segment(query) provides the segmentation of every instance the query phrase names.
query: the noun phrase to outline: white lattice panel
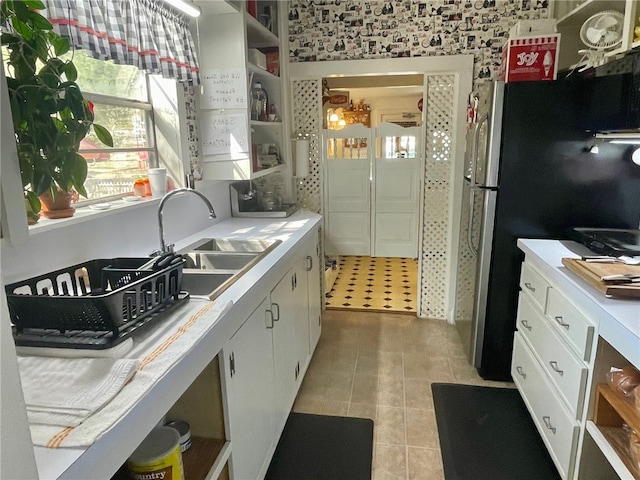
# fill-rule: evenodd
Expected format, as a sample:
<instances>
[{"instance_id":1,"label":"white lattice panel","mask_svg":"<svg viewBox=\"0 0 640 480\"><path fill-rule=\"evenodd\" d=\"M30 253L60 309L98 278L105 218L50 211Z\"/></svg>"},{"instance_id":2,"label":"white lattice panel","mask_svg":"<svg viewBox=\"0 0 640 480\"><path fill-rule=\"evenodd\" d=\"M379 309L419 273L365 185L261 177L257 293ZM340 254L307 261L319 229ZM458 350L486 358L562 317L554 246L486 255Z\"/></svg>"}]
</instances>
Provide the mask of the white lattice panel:
<instances>
[{"instance_id":1,"label":"white lattice panel","mask_svg":"<svg viewBox=\"0 0 640 480\"><path fill-rule=\"evenodd\" d=\"M293 102L293 112L292 131L295 133L310 134L310 167L309 176L297 179L297 195L299 200L307 209L316 213L322 214L322 204L321 187L322 183L320 150L321 130L320 120L321 116L321 80L292 80L291 85L291 91Z\"/></svg>"},{"instance_id":2,"label":"white lattice panel","mask_svg":"<svg viewBox=\"0 0 640 480\"><path fill-rule=\"evenodd\" d=\"M451 170L454 165L452 153L455 83L457 78L453 75L431 75L424 78L427 83L425 150L425 161L423 235L421 253L421 284L419 316L433 318L446 318L445 298L447 281L447 269L450 252L447 242L449 227L449 199Z\"/></svg>"}]
</instances>

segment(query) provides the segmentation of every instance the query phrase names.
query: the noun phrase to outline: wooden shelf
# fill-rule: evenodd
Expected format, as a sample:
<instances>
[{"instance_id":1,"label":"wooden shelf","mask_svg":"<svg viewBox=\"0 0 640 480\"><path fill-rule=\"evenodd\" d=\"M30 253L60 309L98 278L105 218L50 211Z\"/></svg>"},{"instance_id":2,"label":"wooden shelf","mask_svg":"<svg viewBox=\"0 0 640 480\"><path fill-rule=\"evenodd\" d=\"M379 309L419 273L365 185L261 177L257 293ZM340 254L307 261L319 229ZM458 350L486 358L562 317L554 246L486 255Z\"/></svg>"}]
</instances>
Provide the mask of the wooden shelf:
<instances>
[{"instance_id":1,"label":"wooden shelf","mask_svg":"<svg viewBox=\"0 0 640 480\"><path fill-rule=\"evenodd\" d=\"M640 414L633 404L621 394L615 391L608 384L599 384L597 388L594 415L594 423L632 475L634 479L640 480L640 473L637 462L632 459L629 449L629 441L627 435L622 428L624 423L636 432L640 432Z\"/></svg>"},{"instance_id":2,"label":"wooden shelf","mask_svg":"<svg viewBox=\"0 0 640 480\"><path fill-rule=\"evenodd\" d=\"M192 480L203 480L207 478L222 450L225 444L225 440L215 439L200 437L192 437L192 443L190 448L182 454L185 477L185 479Z\"/></svg>"},{"instance_id":3,"label":"wooden shelf","mask_svg":"<svg viewBox=\"0 0 640 480\"><path fill-rule=\"evenodd\" d=\"M247 30L247 35L249 46L253 48L279 47L279 40L277 36L263 25L254 17L246 12L244 12L245 23Z\"/></svg>"}]
</instances>

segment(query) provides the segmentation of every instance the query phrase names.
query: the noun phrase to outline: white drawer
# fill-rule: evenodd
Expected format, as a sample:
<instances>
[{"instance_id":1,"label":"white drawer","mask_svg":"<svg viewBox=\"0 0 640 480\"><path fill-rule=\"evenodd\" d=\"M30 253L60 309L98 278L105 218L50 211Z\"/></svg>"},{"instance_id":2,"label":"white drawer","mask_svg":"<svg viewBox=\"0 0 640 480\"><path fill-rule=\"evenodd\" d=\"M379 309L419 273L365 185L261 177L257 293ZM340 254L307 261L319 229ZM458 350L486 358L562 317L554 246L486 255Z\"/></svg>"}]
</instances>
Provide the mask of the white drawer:
<instances>
[{"instance_id":1,"label":"white drawer","mask_svg":"<svg viewBox=\"0 0 640 480\"><path fill-rule=\"evenodd\" d=\"M522 268L520 280L520 287L532 297L543 312L545 311L547 296L547 290L549 289L549 285L545 279L528 263L526 261L522 264Z\"/></svg>"},{"instance_id":2,"label":"white drawer","mask_svg":"<svg viewBox=\"0 0 640 480\"><path fill-rule=\"evenodd\" d=\"M587 376L588 370L586 366L561 339L551 326L546 318L535 309L527 295L521 294L519 300L517 326L519 331L528 342L535 355L560 395L575 418L580 420L582 411Z\"/></svg>"},{"instance_id":3,"label":"white drawer","mask_svg":"<svg viewBox=\"0 0 640 480\"><path fill-rule=\"evenodd\" d=\"M582 314L566 300L558 290L554 289L550 289L548 296L547 315L558 331L563 336L582 359L588 362L591 356L594 331L594 325Z\"/></svg>"},{"instance_id":4,"label":"white drawer","mask_svg":"<svg viewBox=\"0 0 640 480\"><path fill-rule=\"evenodd\" d=\"M512 369L512 375L519 390L560 474L563 479L571 478L574 467L575 454L579 433L579 425L556 395L552 386L519 333L515 333Z\"/></svg>"}]
</instances>

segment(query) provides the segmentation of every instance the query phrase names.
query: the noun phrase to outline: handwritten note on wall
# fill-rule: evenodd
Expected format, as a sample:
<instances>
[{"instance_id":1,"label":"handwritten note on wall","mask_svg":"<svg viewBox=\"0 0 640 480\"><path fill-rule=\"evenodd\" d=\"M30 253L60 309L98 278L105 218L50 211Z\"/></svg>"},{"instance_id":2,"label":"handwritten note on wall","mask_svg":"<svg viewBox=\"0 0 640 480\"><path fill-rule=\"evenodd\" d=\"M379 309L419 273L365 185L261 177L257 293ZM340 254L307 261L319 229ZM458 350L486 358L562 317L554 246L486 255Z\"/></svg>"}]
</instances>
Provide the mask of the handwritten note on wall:
<instances>
[{"instance_id":1,"label":"handwritten note on wall","mask_svg":"<svg viewBox=\"0 0 640 480\"><path fill-rule=\"evenodd\" d=\"M249 145L247 133L247 112L210 111L203 111L201 114L201 125L202 149L203 155L228 154L232 153L249 152Z\"/></svg>"},{"instance_id":2,"label":"handwritten note on wall","mask_svg":"<svg viewBox=\"0 0 640 480\"><path fill-rule=\"evenodd\" d=\"M201 108L208 109L243 108L247 108L247 99L248 93L246 81L246 71L243 69L211 69L202 71L202 79L204 87L204 94L201 100Z\"/></svg>"}]
</instances>

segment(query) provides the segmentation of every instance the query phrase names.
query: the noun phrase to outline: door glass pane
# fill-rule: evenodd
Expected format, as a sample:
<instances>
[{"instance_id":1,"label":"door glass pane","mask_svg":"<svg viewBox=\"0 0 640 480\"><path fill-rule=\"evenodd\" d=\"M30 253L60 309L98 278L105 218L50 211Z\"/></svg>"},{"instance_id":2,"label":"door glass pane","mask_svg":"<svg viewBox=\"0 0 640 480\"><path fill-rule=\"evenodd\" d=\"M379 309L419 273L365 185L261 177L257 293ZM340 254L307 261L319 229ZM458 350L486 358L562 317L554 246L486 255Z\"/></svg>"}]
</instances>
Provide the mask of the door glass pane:
<instances>
[{"instance_id":1,"label":"door glass pane","mask_svg":"<svg viewBox=\"0 0 640 480\"><path fill-rule=\"evenodd\" d=\"M416 136L397 136L395 137L384 137L384 158L416 158Z\"/></svg>"}]
</instances>

